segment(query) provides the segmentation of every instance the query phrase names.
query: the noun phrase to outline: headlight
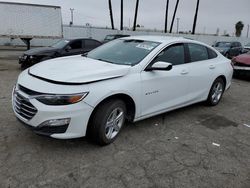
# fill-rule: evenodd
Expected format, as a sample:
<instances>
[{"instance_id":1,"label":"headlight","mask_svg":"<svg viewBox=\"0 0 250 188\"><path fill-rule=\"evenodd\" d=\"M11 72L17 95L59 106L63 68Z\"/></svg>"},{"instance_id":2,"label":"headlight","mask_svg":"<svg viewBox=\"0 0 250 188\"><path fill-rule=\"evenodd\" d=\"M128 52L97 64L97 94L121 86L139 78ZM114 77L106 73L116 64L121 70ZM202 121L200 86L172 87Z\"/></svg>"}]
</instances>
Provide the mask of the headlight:
<instances>
[{"instance_id":1,"label":"headlight","mask_svg":"<svg viewBox=\"0 0 250 188\"><path fill-rule=\"evenodd\" d=\"M68 95L44 95L36 96L35 98L40 102L47 105L65 105L74 104L79 102L83 100L88 94L88 92L84 93Z\"/></svg>"}]
</instances>

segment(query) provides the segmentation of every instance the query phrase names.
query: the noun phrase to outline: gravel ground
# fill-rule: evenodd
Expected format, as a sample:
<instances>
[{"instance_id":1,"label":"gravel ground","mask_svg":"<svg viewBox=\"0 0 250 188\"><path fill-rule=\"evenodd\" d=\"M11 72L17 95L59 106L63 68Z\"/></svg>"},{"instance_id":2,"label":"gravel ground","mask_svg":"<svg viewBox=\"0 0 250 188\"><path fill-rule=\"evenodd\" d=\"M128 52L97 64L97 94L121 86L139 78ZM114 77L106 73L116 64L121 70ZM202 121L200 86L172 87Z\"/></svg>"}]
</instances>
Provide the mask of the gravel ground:
<instances>
[{"instance_id":1,"label":"gravel ground","mask_svg":"<svg viewBox=\"0 0 250 188\"><path fill-rule=\"evenodd\" d=\"M11 90L20 72L17 60L10 60L0 59L0 124L1 128L0 135L0 187L110 187L165 187L182 188L205 187L209 188L216 187L248 188L250 184L250 127L245 126L250 124L250 81L234 80L230 90L226 92L220 104L215 107L207 107L202 104L197 104L171 112L167 113L133 124L127 124L114 144L104 147L100 147L89 142L85 139L65 140L57 140L39 136L28 130L17 121L12 111L11 104ZM10 54L16 55L14 51Z\"/></svg>"}]
</instances>

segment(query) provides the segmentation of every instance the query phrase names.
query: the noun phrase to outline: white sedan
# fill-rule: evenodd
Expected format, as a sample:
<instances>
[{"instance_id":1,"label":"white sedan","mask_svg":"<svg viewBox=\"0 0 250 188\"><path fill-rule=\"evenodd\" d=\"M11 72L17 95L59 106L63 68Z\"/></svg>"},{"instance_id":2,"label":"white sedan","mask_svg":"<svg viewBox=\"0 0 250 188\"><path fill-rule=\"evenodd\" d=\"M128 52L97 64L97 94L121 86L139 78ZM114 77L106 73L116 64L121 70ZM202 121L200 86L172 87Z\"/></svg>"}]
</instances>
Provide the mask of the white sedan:
<instances>
[{"instance_id":1,"label":"white sedan","mask_svg":"<svg viewBox=\"0 0 250 188\"><path fill-rule=\"evenodd\" d=\"M159 36L135 36L115 40L99 47L85 55L81 55L54 59L40 63L21 73L13 90L13 110L18 119L30 128L36 133L60 139L67 139L81 137L88 135L100 144L105 145L114 141L117 137L126 120L134 122L192 104L203 101L210 105L218 105L224 91L230 87L233 71L230 61L208 45L190 39Z\"/></svg>"}]
</instances>

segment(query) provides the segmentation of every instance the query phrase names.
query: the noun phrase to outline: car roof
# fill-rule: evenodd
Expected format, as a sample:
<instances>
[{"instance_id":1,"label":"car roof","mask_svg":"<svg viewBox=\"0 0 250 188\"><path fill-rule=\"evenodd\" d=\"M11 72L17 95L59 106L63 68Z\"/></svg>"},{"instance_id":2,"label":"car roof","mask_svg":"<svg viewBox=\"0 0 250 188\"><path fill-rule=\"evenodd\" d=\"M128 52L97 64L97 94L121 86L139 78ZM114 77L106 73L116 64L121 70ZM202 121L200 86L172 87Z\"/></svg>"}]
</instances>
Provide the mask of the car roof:
<instances>
[{"instance_id":1,"label":"car roof","mask_svg":"<svg viewBox=\"0 0 250 188\"><path fill-rule=\"evenodd\" d=\"M65 38L61 40L67 40L71 41L78 40L92 40L97 41L96 39L88 38ZM98 42L99 42L100 41L98 41Z\"/></svg>"},{"instance_id":2,"label":"car roof","mask_svg":"<svg viewBox=\"0 0 250 188\"><path fill-rule=\"evenodd\" d=\"M147 35L143 36L133 36L122 38L124 39L128 39L143 40L156 42L163 43L179 42L196 42L200 43L197 41L193 41L195 40L184 38L185 37L180 37L164 36L158 36L150 35Z\"/></svg>"}]
</instances>

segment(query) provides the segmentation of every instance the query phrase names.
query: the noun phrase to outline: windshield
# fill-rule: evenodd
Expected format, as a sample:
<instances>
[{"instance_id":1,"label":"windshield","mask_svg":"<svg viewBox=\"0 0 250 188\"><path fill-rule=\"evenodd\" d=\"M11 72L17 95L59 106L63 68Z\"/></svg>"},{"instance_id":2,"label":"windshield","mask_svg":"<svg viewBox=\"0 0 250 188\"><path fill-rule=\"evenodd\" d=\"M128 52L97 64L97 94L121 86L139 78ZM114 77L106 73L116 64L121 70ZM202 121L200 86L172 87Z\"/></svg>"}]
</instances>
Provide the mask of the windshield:
<instances>
[{"instance_id":1,"label":"windshield","mask_svg":"<svg viewBox=\"0 0 250 188\"><path fill-rule=\"evenodd\" d=\"M88 53L87 57L94 59L103 61L116 64L127 65L134 65L138 63L148 55L151 51L157 47L160 43L156 42L147 41L139 40L135 40L131 39L127 40L118 39L118 40L113 41L101 46L94 50Z\"/></svg>"},{"instance_id":2,"label":"windshield","mask_svg":"<svg viewBox=\"0 0 250 188\"><path fill-rule=\"evenodd\" d=\"M66 46L69 42L70 41L63 39L65 40L61 40L52 45L51 47L58 48L62 48Z\"/></svg>"},{"instance_id":3,"label":"windshield","mask_svg":"<svg viewBox=\"0 0 250 188\"><path fill-rule=\"evenodd\" d=\"M250 43L249 43L247 44L246 45L246 46L250 46Z\"/></svg>"},{"instance_id":4,"label":"windshield","mask_svg":"<svg viewBox=\"0 0 250 188\"><path fill-rule=\"evenodd\" d=\"M215 46L216 47L230 47L231 45L231 43L227 42L217 42Z\"/></svg>"}]
</instances>

